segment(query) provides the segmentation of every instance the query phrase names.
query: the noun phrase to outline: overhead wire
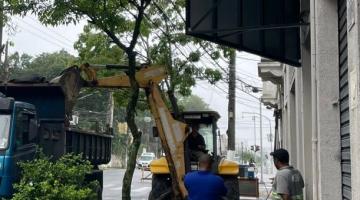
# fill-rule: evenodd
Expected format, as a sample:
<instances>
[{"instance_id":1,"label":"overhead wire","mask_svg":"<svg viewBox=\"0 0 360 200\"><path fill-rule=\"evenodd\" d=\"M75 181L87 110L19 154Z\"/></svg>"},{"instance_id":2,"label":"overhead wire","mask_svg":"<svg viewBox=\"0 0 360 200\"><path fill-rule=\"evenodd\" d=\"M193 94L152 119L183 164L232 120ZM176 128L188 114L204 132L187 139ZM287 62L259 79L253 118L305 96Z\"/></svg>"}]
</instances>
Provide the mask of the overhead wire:
<instances>
[{"instance_id":1,"label":"overhead wire","mask_svg":"<svg viewBox=\"0 0 360 200\"><path fill-rule=\"evenodd\" d=\"M153 2L154 4L161 14L165 16L165 20L168 22L172 23L167 15L163 9L155 2ZM173 6L175 10L176 10L178 14L181 18L184 24L186 23L185 19L180 12L176 7L176 5L172 2L170 0L170 2ZM228 71L223 68L219 63L212 59L210 59L210 61L215 63L215 65L219 67L221 70L227 74L228 74ZM240 79L237 79L237 81L238 81L245 85L245 87L253 87L253 86L247 83ZM200 45L207 54L211 57L211 55L206 48L204 48L200 43ZM249 93L248 91L242 91L249 95L253 96L253 97L258 98L250 94ZM240 90L244 90L243 88Z\"/></svg>"},{"instance_id":2,"label":"overhead wire","mask_svg":"<svg viewBox=\"0 0 360 200\"><path fill-rule=\"evenodd\" d=\"M72 50L67 47L62 45L50 40L51 39L46 39L48 38L44 37L41 35L26 28L25 27L19 26L20 27L25 30L29 33L35 36L44 41L48 42L50 44L55 45L63 49Z\"/></svg>"},{"instance_id":3,"label":"overhead wire","mask_svg":"<svg viewBox=\"0 0 360 200\"><path fill-rule=\"evenodd\" d=\"M245 97L236 96L236 98L247 101L251 103L252 103L256 102L254 100L243 98ZM223 81L222 83L227 85L229 83L227 83ZM236 87L236 89L237 89L237 88Z\"/></svg>"},{"instance_id":4,"label":"overhead wire","mask_svg":"<svg viewBox=\"0 0 360 200\"><path fill-rule=\"evenodd\" d=\"M176 43L174 45L175 47L184 58L188 58L187 57L183 51L178 47ZM157 7L164 16L165 17L167 22L169 21L169 18L163 10L157 4ZM247 107L258 109L258 107L252 106L240 101L237 100L235 101ZM219 64L220 63L215 62L218 67L224 72L227 74L229 73ZM147 14L143 15L148 19L151 24L156 25ZM223 89L216 85L215 86L216 88L228 95L228 93ZM167 37L171 37L161 28L158 29ZM257 99L258 99L257 97L244 91L243 90L243 88L239 88L242 92L244 92L249 95ZM155 32L153 33L159 38L161 38L161 36ZM207 49L203 48L208 55L210 56L210 53L205 50ZM239 80L247 85L245 86L251 86L241 80ZM192 49L189 47L188 47L188 48Z\"/></svg>"},{"instance_id":5,"label":"overhead wire","mask_svg":"<svg viewBox=\"0 0 360 200\"><path fill-rule=\"evenodd\" d=\"M27 22L22 18L18 17L15 17L18 21L23 23L27 25L33 29L38 31L50 38L54 40L55 40L61 44L63 44L67 46L71 46L72 49L72 42L68 43L55 37L44 31L35 26L32 26L34 25Z\"/></svg>"},{"instance_id":6,"label":"overhead wire","mask_svg":"<svg viewBox=\"0 0 360 200\"><path fill-rule=\"evenodd\" d=\"M176 5L175 5L174 1L170 0L167 1L172 4L173 7L184 23L186 23L186 19L185 18L182 14L180 10L178 10ZM249 58L240 56L241 55L237 55L238 58L252 61L257 61L257 62L261 60ZM229 62L226 60L222 57L219 58L221 59L225 62ZM259 77L251 76L253 78L257 78Z\"/></svg>"},{"instance_id":7,"label":"overhead wire","mask_svg":"<svg viewBox=\"0 0 360 200\"><path fill-rule=\"evenodd\" d=\"M226 98L228 98L228 92L226 90L215 84L214 83L214 87L224 95L220 95L222 96ZM249 105L249 104L239 100L239 99L234 100L239 104L245 106L245 107L258 110L259 108L255 106L251 105ZM204 89L206 89L206 88L200 85L200 84L196 84L199 86ZM217 94L219 95L221 94Z\"/></svg>"},{"instance_id":8,"label":"overhead wire","mask_svg":"<svg viewBox=\"0 0 360 200\"><path fill-rule=\"evenodd\" d=\"M179 51L180 55L181 53L186 59L187 57L183 51L175 44L174 43L175 48ZM237 100L235 101L247 107L253 108L257 108L256 109L258 108L239 101ZM221 88L215 84L214 86L224 93L227 94L229 94L222 88ZM148 17L145 13L145 17L152 23L153 23L150 18L151 17ZM162 29L159 30L165 35L169 35ZM158 34L154 32L155 35L159 38L160 38L162 37ZM153 25L155 25L154 23Z\"/></svg>"},{"instance_id":9,"label":"overhead wire","mask_svg":"<svg viewBox=\"0 0 360 200\"><path fill-rule=\"evenodd\" d=\"M29 20L30 19L42 27L44 27L51 32L57 35L67 41L72 44L74 42L68 39L68 38L57 32L53 30L46 26L45 26L39 22L39 21L35 19L31 16L28 16Z\"/></svg>"}]
</instances>

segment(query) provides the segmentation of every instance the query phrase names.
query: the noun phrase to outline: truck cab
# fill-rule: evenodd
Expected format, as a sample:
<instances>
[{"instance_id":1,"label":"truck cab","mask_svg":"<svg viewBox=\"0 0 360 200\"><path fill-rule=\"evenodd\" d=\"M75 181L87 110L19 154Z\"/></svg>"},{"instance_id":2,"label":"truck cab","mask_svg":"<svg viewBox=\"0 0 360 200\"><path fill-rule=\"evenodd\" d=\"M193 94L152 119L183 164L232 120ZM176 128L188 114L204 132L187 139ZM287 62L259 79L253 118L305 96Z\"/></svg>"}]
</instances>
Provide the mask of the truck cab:
<instances>
[{"instance_id":1,"label":"truck cab","mask_svg":"<svg viewBox=\"0 0 360 200\"><path fill-rule=\"evenodd\" d=\"M23 102L18 102L11 98L0 97L0 197L10 197L13 192L13 182L19 180L19 169L16 162L32 159L36 152L37 134L37 117L34 105Z\"/></svg>"}]
</instances>

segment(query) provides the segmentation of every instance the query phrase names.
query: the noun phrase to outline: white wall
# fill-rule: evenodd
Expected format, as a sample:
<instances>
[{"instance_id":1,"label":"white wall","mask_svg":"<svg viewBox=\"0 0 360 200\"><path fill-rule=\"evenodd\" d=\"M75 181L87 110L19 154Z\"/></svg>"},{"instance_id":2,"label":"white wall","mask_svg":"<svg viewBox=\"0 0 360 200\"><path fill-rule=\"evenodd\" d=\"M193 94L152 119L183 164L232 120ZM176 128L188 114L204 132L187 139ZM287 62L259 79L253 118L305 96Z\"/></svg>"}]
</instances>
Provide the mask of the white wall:
<instances>
[{"instance_id":1,"label":"white wall","mask_svg":"<svg viewBox=\"0 0 360 200\"><path fill-rule=\"evenodd\" d=\"M348 7L348 13L353 13L353 15L348 14L348 28L351 23L351 18L354 18L354 24L348 32L348 61L349 89L349 93L350 119L350 134L351 156L351 177L352 199L360 199L360 143L360 121L360 109L359 84L360 80L359 76L360 56L359 47L360 41L359 37L360 37L359 25L360 15L359 0L354 0L353 5Z\"/></svg>"}]
</instances>

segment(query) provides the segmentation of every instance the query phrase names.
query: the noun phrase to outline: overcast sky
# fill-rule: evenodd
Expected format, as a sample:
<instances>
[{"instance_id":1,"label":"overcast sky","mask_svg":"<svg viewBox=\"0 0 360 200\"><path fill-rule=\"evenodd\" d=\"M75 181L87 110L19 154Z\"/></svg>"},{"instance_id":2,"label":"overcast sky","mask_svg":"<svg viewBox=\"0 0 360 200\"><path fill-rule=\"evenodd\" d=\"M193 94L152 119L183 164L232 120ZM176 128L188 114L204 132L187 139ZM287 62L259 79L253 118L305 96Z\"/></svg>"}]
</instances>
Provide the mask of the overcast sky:
<instances>
[{"instance_id":1,"label":"overcast sky","mask_svg":"<svg viewBox=\"0 0 360 200\"><path fill-rule=\"evenodd\" d=\"M10 48L10 52L15 52L26 53L32 55L38 55L44 52L53 52L63 49L76 56L77 52L73 48L73 44L78 38L86 22L82 22L76 25L61 26L55 27L45 27L38 22L35 16L29 16L25 18L15 17L12 20L15 27L16 31L10 34L7 32L5 38L13 42L14 46ZM259 113L259 101L237 89L236 92L237 99L236 110L236 143L240 145L242 141L246 145L250 145L254 144L254 123L252 119L252 115L247 114L242 117L242 112L250 112ZM227 85L222 81L215 86L211 85L204 81L199 81L197 86L193 88L193 93L201 97L205 102L209 104L210 108L218 112L221 116L218 126L223 134L227 129ZM238 51L237 56L236 65L237 77L252 85L261 87L261 82L258 74L257 64L261 59L257 56ZM267 141L266 135L270 133L269 124L268 119L263 119L263 136L264 147L269 147L270 145ZM263 114L273 121L272 113L274 112L266 109L263 105ZM256 118L256 123L257 145L260 140L259 131L259 118ZM226 63L220 63L224 68L228 67ZM272 129L275 123L272 122Z\"/></svg>"}]
</instances>

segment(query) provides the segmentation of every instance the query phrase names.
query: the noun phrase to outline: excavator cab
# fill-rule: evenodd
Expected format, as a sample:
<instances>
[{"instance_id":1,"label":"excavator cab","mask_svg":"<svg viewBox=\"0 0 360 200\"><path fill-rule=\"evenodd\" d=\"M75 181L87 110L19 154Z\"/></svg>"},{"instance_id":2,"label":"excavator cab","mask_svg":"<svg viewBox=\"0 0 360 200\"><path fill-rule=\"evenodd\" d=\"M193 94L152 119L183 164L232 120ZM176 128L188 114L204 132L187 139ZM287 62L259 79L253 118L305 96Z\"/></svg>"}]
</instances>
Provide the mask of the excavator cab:
<instances>
[{"instance_id":1,"label":"excavator cab","mask_svg":"<svg viewBox=\"0 0 360 200\"><path fill-rule=\"evenodd\" d=\"M222 177L228 190L227 199L235 199L239 197L239 185L238 180L239 168L239 164L236 162L228 160L218 154L218 145L217 122L220 116L216 111L188 111L181 113L181 119L188 127L192 127L194 125L198 127L198 131L203 137L205 141L205 151L213 157L213 163L212 172ZM169 172L168 164L164 156L162 158L155 160L150 163L150 170L153 174L152 183L152 190L149 196L149 199L169 199L171 196L171 182ZM184 141L185 172L187 173L198 169L198 162L191 159L191 155L187 139ZM190 137L188 134L187 138Z\"/></svg>"},{"instance_id":2,"label":"excavator cab","mask_svg":"<svg viewBox=\"0 0 360 200\"><path fill-rule=\"evenodd\" d=\"M198 133L204 138L205 142L205 148L204 153L207 153L213 156L218 155L217 152L217 122L220 116L217 112L213 111L187 111L182 113L181 112L181 117L184 122L190 127L194 127L194 126L198 127ZM186 168L186 172L198 169L198 164L197 160L191 157L191 153L187 143L188 143L188 138L192 136L190 134L185 141L185 152L186 164L185 162Z\"/></svg>"}]
</instances>

